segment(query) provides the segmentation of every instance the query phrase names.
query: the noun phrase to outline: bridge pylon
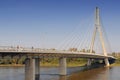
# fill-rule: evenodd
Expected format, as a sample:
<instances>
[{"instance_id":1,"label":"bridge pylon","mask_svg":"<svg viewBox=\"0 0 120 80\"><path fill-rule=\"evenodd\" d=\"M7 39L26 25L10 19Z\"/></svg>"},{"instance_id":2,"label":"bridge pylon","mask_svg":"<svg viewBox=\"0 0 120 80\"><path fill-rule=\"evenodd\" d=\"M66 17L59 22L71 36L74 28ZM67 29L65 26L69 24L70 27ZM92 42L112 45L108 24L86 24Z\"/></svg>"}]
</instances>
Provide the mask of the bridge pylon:
<instances>
[{"instance_id":1,"label":"bridge pylon","mask_svg":"<svg viewBox=\"0 0 120 80\"><path fill-rule=\"evenodd\" d=\"M104 37L103 36L102 30L101 26L102 28L100 21L100 16L99 9L100 8L96 7L95 16L95 26L93 34L91 43L90 48L90 53L94 52L93 51L94 44L96 36L97 31L98 31L100 40L104 54L106 57L107 55L107 51L105 45ZM105 65L108 66L109 66L109 63L108 58L105 58L104 61L105 61ZM90 62L89 60L88 62Z\"/></svg>"}]
</instances>

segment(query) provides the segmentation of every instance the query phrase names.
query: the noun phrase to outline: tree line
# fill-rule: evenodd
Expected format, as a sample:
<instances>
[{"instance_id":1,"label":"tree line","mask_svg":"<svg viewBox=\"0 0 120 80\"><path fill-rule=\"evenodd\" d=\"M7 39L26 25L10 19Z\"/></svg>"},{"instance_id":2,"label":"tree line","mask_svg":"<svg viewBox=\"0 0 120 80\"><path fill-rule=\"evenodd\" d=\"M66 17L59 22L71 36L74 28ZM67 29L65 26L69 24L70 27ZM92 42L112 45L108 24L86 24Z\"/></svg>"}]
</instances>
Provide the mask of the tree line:
<instances>
[{"instance_id":1,"label":"tree line","mask_svg":"<svg viewBox=\"0 0 120 80\"><path fill-rule=\"evenodd\" d=\"M4 65L8 64L12 64L16 65L19 64L24 65L25 63L26 56L19 57L17 56L12 57L8 56L4 56L6 57L0 58L0 64ZM59 62L59 58L41 58L40 61L43 65L45 63L58 64ZM67 58L67 63L72 63L76 62L83 63L87 61L87 59L83 58Z\"/></svg>"}]
</instances>

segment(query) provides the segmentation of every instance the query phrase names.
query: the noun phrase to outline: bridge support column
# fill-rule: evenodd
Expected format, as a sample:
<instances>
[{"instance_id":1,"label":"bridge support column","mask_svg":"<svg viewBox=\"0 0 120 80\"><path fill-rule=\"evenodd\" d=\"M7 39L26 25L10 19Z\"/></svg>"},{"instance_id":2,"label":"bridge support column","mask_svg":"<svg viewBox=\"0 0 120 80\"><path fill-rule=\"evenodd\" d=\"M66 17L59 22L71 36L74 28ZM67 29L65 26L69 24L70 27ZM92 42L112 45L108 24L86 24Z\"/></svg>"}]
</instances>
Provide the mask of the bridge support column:
<instances>
[{"instance_id":1,"label":"bridge support column","mask_svg":"<svg viewBox=\"0 0 120 80\"><path fill-rule=\"evenodd\" d=\"M108 58L103 59L105 60L105 66L108 67L110 65L109 62Z\"/></svg>"},{"instance_id":2,"label":"bridge support column","mask_svg":"<svg viewBox=\"0 0 120 80\"><path fill-rule=\"evenodd\" d=\"M25 62L25 80L35 80L35 74L34 76L35 72L35 59L29 58L27 58Z\"/></svg>"},{"instance_id":3,"label":"bridge support column","mask_svg":"<svg viewBox=\"0 0 120 80\"><path fill-rule=\"evenodd\" d=\"M25 62L25 80L40 80L39 73L40 69L39 64L39 59L37 58L27 58Z\"/></svg>"},{"instance_id":4,"label":"bridge support column","mask_svg":"<svg viewBox=\"0 0 120 80\"><path fill-rule=\"evenodd\" d=\"M40 80L40 58L35 58L35 80Z\"/></svg>"},{"instance_id":5,"label":"bridge support column","mask_svg":"<svg viewBox=\"0 0 120 80\"><path fill-rule=\"evenodd\" d=\"M66 58L60 58L59 61L59 74L62 75L67 75L67 72L66 68L67 68L66 62Z\"/></svg>"},{"instance_id":6,"label":"bridge support column","mask_svg":"<svg viewBox=\"0 0 120 80\"><path fill-rule=\"evenodd\" d=\"M92 59L88 59L87 66L91 66L92 63Z\"/></svg>"}]
</instances>

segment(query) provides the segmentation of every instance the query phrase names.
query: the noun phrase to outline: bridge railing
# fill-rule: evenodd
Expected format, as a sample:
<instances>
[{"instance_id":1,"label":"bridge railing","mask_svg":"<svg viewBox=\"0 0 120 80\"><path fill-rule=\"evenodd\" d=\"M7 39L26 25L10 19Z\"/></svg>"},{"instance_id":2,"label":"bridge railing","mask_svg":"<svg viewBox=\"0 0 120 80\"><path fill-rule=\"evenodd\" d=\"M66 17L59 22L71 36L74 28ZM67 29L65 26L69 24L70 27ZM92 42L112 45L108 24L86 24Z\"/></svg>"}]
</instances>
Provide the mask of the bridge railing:
<instances>
[{"instance_id":1,"label":"bridge railing","mask_svg":"<svg viewBox=\"0 0 120 80\"><path fill-rule=\"evenodd\" d=\"M25 47L20 47L16 46L18 47L8 46L0 46L0 51L42 51L44 49L36 48L32 48L34 47L29 48Z\"/></svg>"},{"instance_id":2,"label":"bridge railing","mask_svg":"<svg viewBox=\"0 0 120 80\"><path fill-rule=\"evenodd\" d=\"M0 51L3 52L1 51L6 52L45 52L43 51L48 52L52 52L50 53L54 52L58 52L63 53L61 52L66 53L70 53L68 52L72 53L70 52L76 53L74 52L80 53L84 53L86 52L77 51L63 50L49 49L36 48L32 47L26 47L12 46L0 46ZM98 54L102 54L104 53L100 53ZM88 51L87 53L89 53Z\"/></svg>"},{"instance_id":3,"label":"bridge railing","mask_svg":"<svg viewBox=\"0 0 120 80\"><path fill-rule=\"evenodd\" d=\"M39 48L27 47L20 47L16 46L18 47L8 46L0 46L0 51L24 51L35 52L48 51L50 52L57 51L59 50L51 49L43 49ZM61 51L62 51L62 50L61 49Z\"/></svg>"}]
</instances>

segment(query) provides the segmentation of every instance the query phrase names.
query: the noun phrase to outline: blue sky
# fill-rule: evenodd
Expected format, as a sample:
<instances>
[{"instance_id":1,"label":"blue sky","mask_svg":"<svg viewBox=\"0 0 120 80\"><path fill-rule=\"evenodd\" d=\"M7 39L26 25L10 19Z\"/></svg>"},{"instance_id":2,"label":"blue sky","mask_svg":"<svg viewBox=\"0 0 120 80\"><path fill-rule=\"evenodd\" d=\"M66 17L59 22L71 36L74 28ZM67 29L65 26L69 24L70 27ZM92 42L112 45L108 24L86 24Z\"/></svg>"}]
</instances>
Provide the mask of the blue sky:
<instances>
[{"instance_id":1,"label":"blue sky","mask_svg":"<svg viewBox=\"0 0 120 80\"><path fill-rule=\"evenodd\" d=\"M106 30L111 47L113 51L120 52L120 43L119 45L120 37L120 26L119 28L120 20L120 0L0 0L0 44L1 46L6 45L11 46L9 45L14 45L14 46L18 45L25 46L31 46L49 48L56 47L58 43L62 42L65 36L65 34L69 34L70 33L79 25L81 21L85 21L91 14L94 20L94 15L95 7L97 6L100 8L101 14L102 23L104 26ZM91 24L95 24L93 23L91 22Z\"/></svg>"}]
</instances>

